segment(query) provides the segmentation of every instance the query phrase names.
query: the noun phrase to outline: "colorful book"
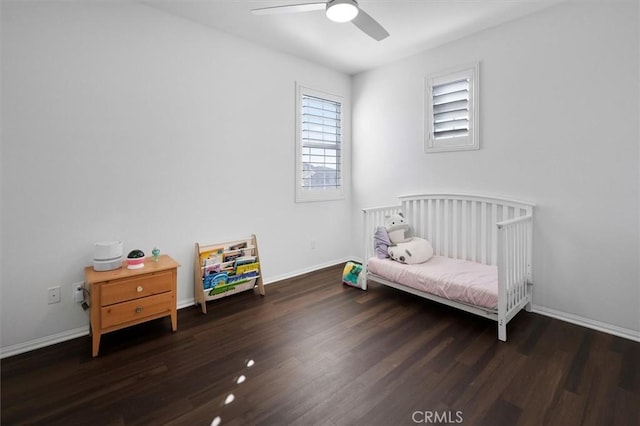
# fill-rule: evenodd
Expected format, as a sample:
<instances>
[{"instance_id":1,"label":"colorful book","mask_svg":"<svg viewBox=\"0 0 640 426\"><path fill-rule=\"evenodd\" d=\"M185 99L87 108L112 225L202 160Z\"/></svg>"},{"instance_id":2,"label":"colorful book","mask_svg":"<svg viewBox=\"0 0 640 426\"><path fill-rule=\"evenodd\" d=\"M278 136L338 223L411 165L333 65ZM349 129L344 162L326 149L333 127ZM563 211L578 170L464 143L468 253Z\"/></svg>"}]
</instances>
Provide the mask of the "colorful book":
<instances>
[{"instance_id":1,"label":"colorful book","mask_svg":"<svg viewBox=\"0 0 640 426\"><path fill-rule=\"evenodd\" d=\"M254 271L249 271L242 274L230 275L228 278L228 282L227 280L228 285L235 284L243 283L244 282L254 278L257 278L259 274L257 270L252 270Z\"/></svg>"},{"instance_id":2,"label":"colorful book","mask_svg":"<svg viewBox=\"0 0 640 426\"><path fill-rule=\"evenodd\" d=\"M205 290L206 290L226 285L228 281L229 276L227 272L220 272L218 273L213 273L204 277L203 282L203 286Z\"/></svg>"},{"instance_id":3,"label":"colorful book","mask_svg":"<svg viewBox=\"0 0 640 426\"><path fill-rule=\"evenodd\" d=\"M212 274L221 272L222 271L222 267L221 263L212 263L205 266L204 267L204 271L203 276L205 277Z\"/></svg>"},{"instance_id":4,"label":"colorful book","mask_svg":"<svg viewBox=\"0 0 640 426\"><path fill-rule=\"evenodd\" d=\"M242 264L237 266L235 270L236 274L239 275L252 271L259 271L259 262L252 262L254 263Z\"/></svg>"},{"instance_id":5,"label":"colorful book","mask_svg":"<svg viewBox=\"0 0 640 426\"><path fill-rule=\"evenodd\" d=\"M255 263L256 259L256 256L244 256L236 259L235 258L234 265L234 271L239 266L248 264Z\"/></svg>"},{"instance_id":6,"label":"colorful book","mask_svg":"<svg viewBox=\"0 0 640 426\"><path fill-rule=\"evenodd\" d=\"M247 242L243 242L239 243L229 246L228 249L230 251L242 249L247 247Z\"/></svg>"},{"instance_id":7,"label":"colorful book","mask_svg":"<svg viewBox=\"0 0 640 426\"><path fill-rule=\"evenodd\" d=\"M200 255L200 264L203 266L214 263L221 263L223 257L224 251L224 247L217 247L201 252Z\"/></svg>"},{"instance_id":8,"label":"colorful book","mask_svg":"<svg viewBox=\"0 0 640 426\"><path fill-rule=\"evenodd\" d=\"M244 257L244 250L240 250L240 251L232 253L224 253L223 262L229 262L234 261L239 258Z\"/></svg>"}]
</instances>

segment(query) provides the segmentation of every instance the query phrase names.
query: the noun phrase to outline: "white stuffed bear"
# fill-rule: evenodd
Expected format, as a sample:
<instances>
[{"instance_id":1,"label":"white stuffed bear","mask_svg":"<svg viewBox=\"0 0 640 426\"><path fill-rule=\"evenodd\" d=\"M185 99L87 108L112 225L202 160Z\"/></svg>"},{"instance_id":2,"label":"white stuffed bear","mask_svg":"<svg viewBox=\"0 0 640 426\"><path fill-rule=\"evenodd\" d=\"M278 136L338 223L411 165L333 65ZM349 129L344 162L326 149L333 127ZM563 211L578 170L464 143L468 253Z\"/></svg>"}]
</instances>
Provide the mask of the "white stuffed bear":
<instances>
[{"instance_id":1,"label":"white stuffed bear","mask_svg":"<svg viewBox=\"0 0 640 426\"><path fill-rule=\"evenodd\" d=\"M410 230L409 226L406 222L403 214L400 212L397 214L385 217L385 226L390 240L392 244L396 244L409 241L411 239L409 234Z\"/></svg>"},{"instance_id":2,"label":"white stuffed bear","mask_svg":"<svg viewBox=\"0 0 640 426\"><path fill-rule=\"evenodd\" d=\"M406 222L403 214L401 212L385 218L385 223L388 235L392 244L388 249L388 253L392 259L406 264L414 264L423 263L429 260L433 255L433 249L429 241L416 237L410 237L410 227Z\"/></svg>"}]
</instances>

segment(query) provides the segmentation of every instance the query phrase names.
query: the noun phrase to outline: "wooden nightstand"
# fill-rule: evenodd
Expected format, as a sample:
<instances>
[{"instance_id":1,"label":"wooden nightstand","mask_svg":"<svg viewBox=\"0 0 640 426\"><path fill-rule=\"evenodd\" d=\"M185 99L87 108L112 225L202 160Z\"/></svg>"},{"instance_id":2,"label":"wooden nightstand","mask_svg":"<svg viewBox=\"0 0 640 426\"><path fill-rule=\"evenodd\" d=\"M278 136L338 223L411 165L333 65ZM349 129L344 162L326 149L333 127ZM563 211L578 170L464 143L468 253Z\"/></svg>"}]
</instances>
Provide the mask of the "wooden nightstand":
<instances>
[{"instance_id":1,"label":"wooden nightstand","mask_svg":"<svg viewBox=\"0 0 640 426\"><path fill-rule=\"evenodd\" d=\"M92 353L94 357L98 355L101 335L113 331L166 316L171 316L172 330L177 331L177 310L176 306L177 280L177 268L181 266L168 255L161 255L157 263L150 257L146 258L143 269L128 269L125 261L120 269L96 273L91 266L85 268L85 279L90 291L91 311Z\"/></svg>"}]
</instances>

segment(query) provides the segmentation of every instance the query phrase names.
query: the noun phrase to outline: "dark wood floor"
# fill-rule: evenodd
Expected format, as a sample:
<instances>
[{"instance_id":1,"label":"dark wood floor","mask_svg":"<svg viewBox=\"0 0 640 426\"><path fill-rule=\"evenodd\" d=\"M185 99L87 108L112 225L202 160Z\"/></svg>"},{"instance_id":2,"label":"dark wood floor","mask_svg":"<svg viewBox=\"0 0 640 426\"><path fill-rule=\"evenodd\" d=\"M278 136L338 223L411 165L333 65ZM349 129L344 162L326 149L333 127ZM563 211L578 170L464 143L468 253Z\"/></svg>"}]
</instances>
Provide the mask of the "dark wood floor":
<instances>
[{"instance_id":1,"label":"dark wood floor","mask_svg":"<svg viewBox=\"0 0 640 426\"><path fill-rule=\"evenodd\" d=\"M493 322L375 284L366 292L340 284L341 265L321 271L268 286L266 298L249 292L209 303L207 316L194 307L179 311L178 332L172 333L167 318L103 336L99 358L91 359L91 342L89 336L2 360L1 365L1 425L31 424L92 425L210 425L218 416L221 425L398 425L462 423L472 425L640 425L640 344L524 311L508 325L508 343L498 342Z\"/></svg>"}]
</instances>

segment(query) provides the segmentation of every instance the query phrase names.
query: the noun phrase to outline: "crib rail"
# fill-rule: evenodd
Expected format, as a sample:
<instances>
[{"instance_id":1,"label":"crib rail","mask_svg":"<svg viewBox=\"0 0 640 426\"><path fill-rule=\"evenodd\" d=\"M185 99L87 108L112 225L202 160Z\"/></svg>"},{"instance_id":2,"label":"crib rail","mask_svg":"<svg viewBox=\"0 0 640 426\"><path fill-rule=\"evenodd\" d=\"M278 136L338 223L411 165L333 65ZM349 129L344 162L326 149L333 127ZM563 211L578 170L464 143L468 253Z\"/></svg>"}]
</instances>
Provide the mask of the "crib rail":
<instances>
[{"instance_id":1,"label":"crib rail","mask_svg":"<svg viewBox=\"0 0 640 426\"><path fill-rule=\"evenodd\" d=\"M364 215L364 230L363 234L365 251L364 255L363 270L360 275L363 277L362 287L365 291L367 288L367 283L366 279L367 275L366 264L366 260L375 255L374 251L375 247L374 238L375 231L378 226L385 226L385 217L395 214L401 211L401 205L393 205L391 206L387 206L368 208L363 209Z\"/></svg>"},{"instance_id":2,"label":"crib rail","mask_svg":"<svg viewBox=\"0 0 640 426\"><path fill-rule=\"evenodd\" d=\"M466 195L462 194L429 194L427 195L413 195L400 197L402 209L414 231L414 235L424 238L430 241L434 249L434 254L491 265L497 265L498 253L498 231L496 223L532 214L532 204L495 197Z\"/></svg>"},{"instance_id":3,"label":"crib rail","mask_svg":"<svg viewBox=\"0 0 640 426\"><path fill-rule=\"evenodd\" d=\"M531 303L531 292L529 286L532 282L532 215L525 216L497 223L498 237L498 312L499 340L506 340L506 323L520 310Z\"/></svg>"}]
</instances>

